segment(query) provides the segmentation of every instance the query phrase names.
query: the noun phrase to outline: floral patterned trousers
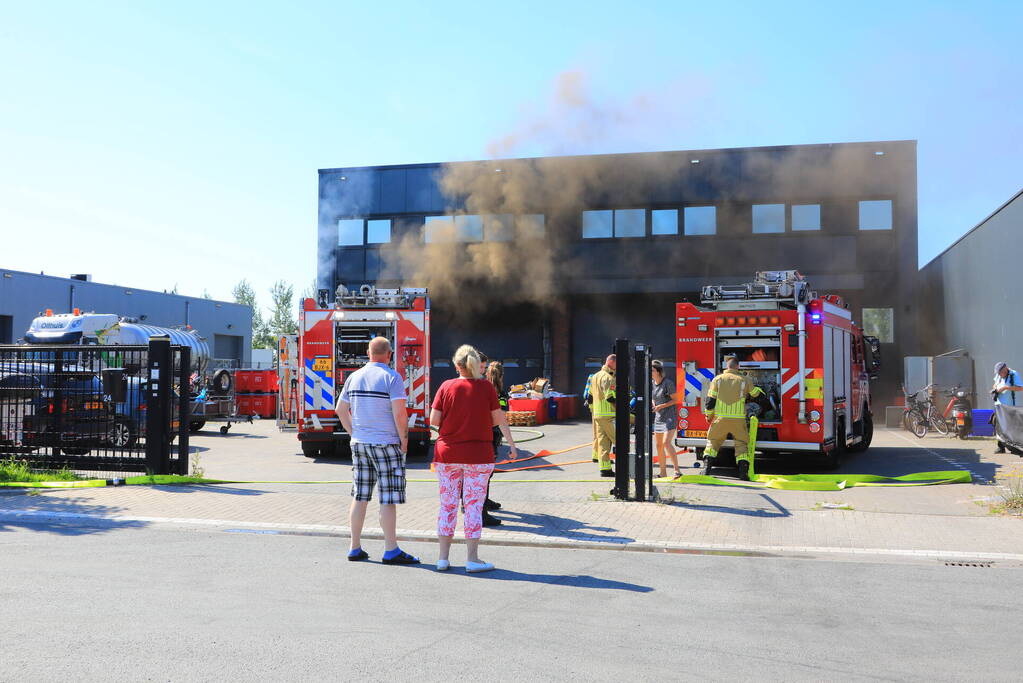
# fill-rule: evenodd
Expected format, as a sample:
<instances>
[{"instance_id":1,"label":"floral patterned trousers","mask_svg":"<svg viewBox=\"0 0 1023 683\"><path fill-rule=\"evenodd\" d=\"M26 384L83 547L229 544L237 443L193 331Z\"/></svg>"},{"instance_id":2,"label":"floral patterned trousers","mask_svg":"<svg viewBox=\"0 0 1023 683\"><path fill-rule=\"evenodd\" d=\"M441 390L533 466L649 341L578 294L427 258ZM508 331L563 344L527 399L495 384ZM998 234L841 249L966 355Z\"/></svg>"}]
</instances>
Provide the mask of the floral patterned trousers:
<instances>
[{"instance_id":1,"label":"floral patterned trousers","mask_svg":"<svg viewBox=\"0 0 1023 683\"><path fill-rule=\"evenodd\" d=\"M438 536L454 536L460 499L464 507L463 528L466 539L477 539L481 537L483 505L486 497L488 481L495 464L436 463L435 468L438 478L440 502L438 518Z\"/></svg>"}]
</instances>

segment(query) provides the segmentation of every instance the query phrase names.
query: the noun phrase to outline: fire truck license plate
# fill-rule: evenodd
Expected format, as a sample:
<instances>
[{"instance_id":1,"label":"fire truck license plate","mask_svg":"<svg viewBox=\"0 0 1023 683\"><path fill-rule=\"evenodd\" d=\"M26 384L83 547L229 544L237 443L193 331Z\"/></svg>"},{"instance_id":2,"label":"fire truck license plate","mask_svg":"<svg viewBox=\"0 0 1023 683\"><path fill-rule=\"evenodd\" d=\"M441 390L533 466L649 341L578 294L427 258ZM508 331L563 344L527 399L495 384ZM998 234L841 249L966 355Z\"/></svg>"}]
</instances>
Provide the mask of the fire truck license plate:
<instances>
[{"instance_id":1,"label":"fire truck license plate","mask_svg":"<svg viewBox=\"0 0 1023 683\"><path fill-rule=\"evenodd\" d=\"M686 430L683 435L688 438L706 438L707 434L706 430Z\"/></svg>"},{"instance_id":2,"label":"fire truck license plate","mask_svg":"<svg viewBox=\"0 0 1023 683\"><path fill-rule=\"evenodd\" d=\"M315 358L314 360L312 370L318 372L329 372L331 369L331 358Z\"/></svg>"}]
</instances>

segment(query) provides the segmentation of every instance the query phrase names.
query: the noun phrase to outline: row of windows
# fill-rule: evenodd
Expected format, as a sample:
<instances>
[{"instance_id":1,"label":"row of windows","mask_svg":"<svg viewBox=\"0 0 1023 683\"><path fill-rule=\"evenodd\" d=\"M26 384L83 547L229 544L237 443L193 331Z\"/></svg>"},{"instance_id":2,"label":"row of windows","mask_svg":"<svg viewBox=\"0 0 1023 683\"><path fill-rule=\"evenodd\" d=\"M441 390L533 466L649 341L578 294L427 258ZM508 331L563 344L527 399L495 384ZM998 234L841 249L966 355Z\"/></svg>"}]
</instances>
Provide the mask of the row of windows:
<instances>
[{"instance_id":1,"label":"row of windows","mask_svg":"<svg viewBox=\"0 0 1023 683\"><path fill-rule=\"evenodd\" d=\"M545 218L543 214L514 215L510 214L430 216L425 219L423 236L425 243L465 242L479 242L483 241L504 242L516 239L539 239L545 236Z\"/></svg>"},{"instance_id":2,"label":"row of windows","mask_svg":"<svg viewBox=\"0 0 1023 683\"><path fill-rule=\"evenodd\" d=\"M624 209L584 211L582 217L582 238L587 239L643 237L649 235L698 235L716 235L716 206L685 207L681 212L675 209ZM821 204L758 204L751 207L752 232L756 234L783 233L789 231L821 231ZM871 200L859 202L859 230L892 230L892 200ZM647 218L649 212L649 233Z\"/></svg>"},{"instance_id":3,"label":"row of windows","mask_svg":"<svg viewBox=\"0 0 1023 683\"><path fill-rule=\"evenodd\" d=\"M715 206L692 206L679 209L626 209L582 211L582 238L587 239L643 237L649 235L715 235L717 227L717 211ZM543 214L496 214L485 215L427 216L424 222L423 239L427 243L476 242L488 241L504 242L516 239L539 239L545 236L545 218ZM757 204L751 206L751 224L753 234L784 233L788 231L821 231L821 204ZM391 242L391 219L357 219L338 220L338 246L356 246ZM892 200L859 201L859 230L892 230Z\"/></svg>"}]
</instances>

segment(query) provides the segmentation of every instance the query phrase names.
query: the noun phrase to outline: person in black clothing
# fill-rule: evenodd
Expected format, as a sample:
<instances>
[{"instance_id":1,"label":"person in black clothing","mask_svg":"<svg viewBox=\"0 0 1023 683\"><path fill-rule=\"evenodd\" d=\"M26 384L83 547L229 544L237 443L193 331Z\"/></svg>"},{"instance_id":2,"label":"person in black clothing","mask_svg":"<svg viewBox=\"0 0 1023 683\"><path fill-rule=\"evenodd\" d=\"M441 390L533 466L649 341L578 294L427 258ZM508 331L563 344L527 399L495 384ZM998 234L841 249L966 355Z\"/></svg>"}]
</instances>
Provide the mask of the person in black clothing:
<instances>
[{"instance_id":1,"label":"person in black clothing","mask_svg":"<svg viewBox=\"0 0 1023 683\"><path fill-rule=\"evenodd\" d=\"M509 396L504 387L504 378L503 365L498 361L491 361L486 365L485 376L496 388L501 409L505 411L509 409ZM488 479L487 496L484 503L483 526L497 526L502 523L500 519L490 514L491 511L501 509L501 504L489 498L489 481ZM495 428L493 434L493 448L496 462L498 459L498 453L502 440L502 435L499 429Z\"/></svg>"}]
</instances>

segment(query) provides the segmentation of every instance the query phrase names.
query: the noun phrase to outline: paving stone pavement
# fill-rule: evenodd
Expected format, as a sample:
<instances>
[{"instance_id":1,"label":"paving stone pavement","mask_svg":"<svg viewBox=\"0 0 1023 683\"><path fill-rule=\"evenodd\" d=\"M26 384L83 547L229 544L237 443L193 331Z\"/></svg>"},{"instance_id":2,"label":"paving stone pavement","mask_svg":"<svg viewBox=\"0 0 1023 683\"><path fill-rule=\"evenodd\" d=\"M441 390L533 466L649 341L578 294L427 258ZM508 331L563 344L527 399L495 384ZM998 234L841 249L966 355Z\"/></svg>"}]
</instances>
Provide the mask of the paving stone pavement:
<instances>
[{"instance_id":1,"label":"paving stone pavement","mask_svg":"<svg viewBox=\"0 0 1023 683\"><path fill-rule=\"evenodd\" d=\"M839 492L782 491L767 489L658 484L659 502L645 503L616 501L607 494L612 482L594 477L595 467L590 463L496 475L492 496L501 501L503 526L484 530L484 543L558 545L613 548L827 554L871 554L1023 562L1023 519L991 515L986 502L997 496L999 477L1021 468L1019 458L992 455L993 443L906 439L899 433L879 433L876 447L859 461L846 464L845 470L889 475L936 469L968 469L974 472L975 484L905 488L854 488ZM181 524L347 535L348 483L253 483L209 486L116 487L26 492L11 490L0 493L0 527L38 523ZM203 450L201 463L209 477L269 480L347 480L351 469L343 462L312 462L298 454L293 434L279 433L268 423L247 427L255 433L241 437L197 436L192 444ZM399 511L400 534L406 539L434 538L437 506L435 484L429 481L410 482L407 502ZM555 450L584 442L590 426L583 423L545 427L545 439L527 445ZM544 459L547 463L587 459L589 450L583 449ZM412 463L411 479L432 479L426 463ZM371 525L377 514L371 505L366 536L379 538L379 530ZM806 463L765 464L766 469L796 467Z\"/></svg>"}]
</instances>

